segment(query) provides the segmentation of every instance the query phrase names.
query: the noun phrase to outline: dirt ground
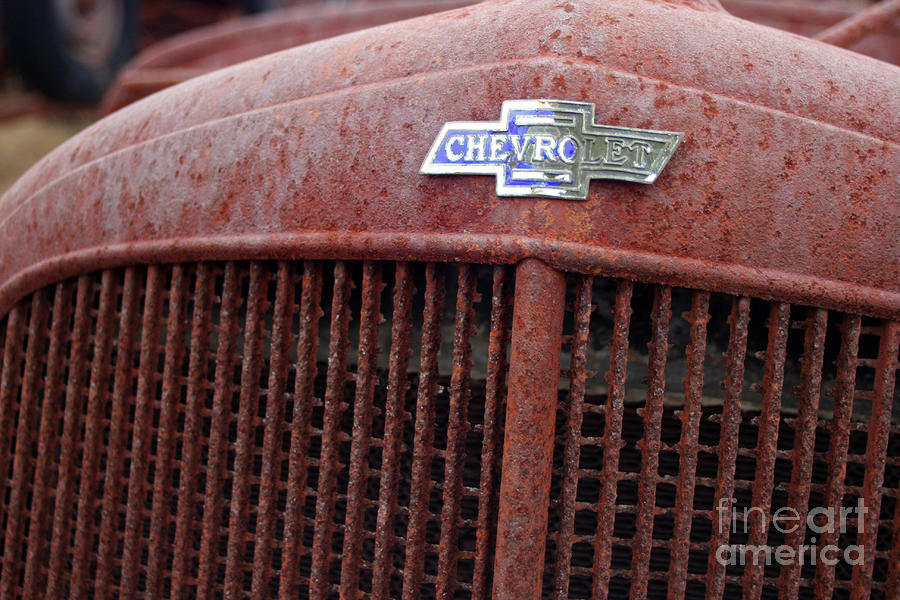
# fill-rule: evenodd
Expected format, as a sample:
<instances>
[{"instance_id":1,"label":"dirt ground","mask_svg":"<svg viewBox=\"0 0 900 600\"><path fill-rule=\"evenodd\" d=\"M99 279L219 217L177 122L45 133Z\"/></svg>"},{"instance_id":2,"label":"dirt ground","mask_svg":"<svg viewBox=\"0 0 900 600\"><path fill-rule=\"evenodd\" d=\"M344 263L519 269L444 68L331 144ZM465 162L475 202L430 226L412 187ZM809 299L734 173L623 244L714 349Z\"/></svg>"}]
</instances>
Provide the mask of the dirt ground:
<instances>
[{"instance_id":1,"label":"dirt ground","mask_svg":"<svg viewBox=\"0 0 900 600\"><path fill-rule=\"evenodd\" d=\"M56 103L45 99L35 92L28 92L21 80L9 65L0 43L0 194L6 191L28 168L61 143L100 117L96 109ZM173 35L240 14L234 2L217 0L180 0L176 2L144 2L139 47L144 48Z\"/></svg>"},{"instance_id":2,"label":"dirt ground","mask_svg":"<svg viewBox=\"0 0 900 600\"><path fill-rule=\"evenodd\" d=\"M80 111L67 114L63 111L57 110L50 113L44 112L16 117L0 121L0 195L4 192L37 161L61 143L91 123L94 119Z\"/></svg>"}]
</instances>

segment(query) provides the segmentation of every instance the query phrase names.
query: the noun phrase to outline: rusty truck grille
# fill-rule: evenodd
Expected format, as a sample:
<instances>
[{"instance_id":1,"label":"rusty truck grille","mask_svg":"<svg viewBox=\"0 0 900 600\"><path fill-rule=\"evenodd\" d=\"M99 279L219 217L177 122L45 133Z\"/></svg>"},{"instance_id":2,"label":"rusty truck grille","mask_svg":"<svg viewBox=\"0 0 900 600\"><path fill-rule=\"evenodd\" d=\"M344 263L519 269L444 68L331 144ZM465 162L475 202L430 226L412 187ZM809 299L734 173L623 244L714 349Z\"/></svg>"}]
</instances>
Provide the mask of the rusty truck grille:
<instances>
[{"instance_id":1,"label":"rusty truck grille","mask_svg":"<svg viewBox=\"0 0 900 600\"><path fill-rule=\"evenodd\" d=\"M6 320L2 388L2 598L49 589L49 597L277 597L357 597L419 598L454 592L483 598L489 582L500 452L510 281L508 269L367 263L255 263L115 269L42 289L12 310ZM487 328L490 347L475 345L483 385L470 385L475 325Z\"/></svg>"},{"instance_id":2,"label":"rusty truck grille","mask_svg":"<svg viewBox=\"0 0 900 600\"><path fill-rule=\"evenodd\" d=\"M900 406L894 387L900 338L899 324L745 298L579 277L570 288L572 310L569 391L561 397L545 578L546 598L766 598L899 597L900 572L900 428L891 413ZM851 566L842 559L837 565L813 564L809 550L803 559L745 560L722 566L715 553L721 546L821 548L831 544L843 550L855 544L865 548L863 564ZM816 524L825 532L773 523L771 516L780 509L795 510L804 522L810 509L856 507L861 500L874 517L858 530L854 512L843 529ZM603 379L589 371L601 366ZM720 510L720 499L732 500Z\"/></svg>"},{"instance_id":3,"label":"rusty truck grille","mask_svg":"<svg viewBox=\"0 0 900 600\"><path fill-rule=\"evenodd\" d=\"M34 292L0 321L0 598L33 597L287 598L487 598L491 593L503 450L508 349L512 332L514 267L409 263L309 261L212 263L105 270ZM895 386L900 325L813 308L570 274L543 581L543 598L813 597L896 598L900 592L900 433ZM802 528L786 536L757 519L723 525L716 508L721 497L771 513L780 508L855 507L860 500L877 517L834 536ZM724 544L823 545L864 546L862 565L719 566L714 550Z\"/></svg>"}]
</instances>

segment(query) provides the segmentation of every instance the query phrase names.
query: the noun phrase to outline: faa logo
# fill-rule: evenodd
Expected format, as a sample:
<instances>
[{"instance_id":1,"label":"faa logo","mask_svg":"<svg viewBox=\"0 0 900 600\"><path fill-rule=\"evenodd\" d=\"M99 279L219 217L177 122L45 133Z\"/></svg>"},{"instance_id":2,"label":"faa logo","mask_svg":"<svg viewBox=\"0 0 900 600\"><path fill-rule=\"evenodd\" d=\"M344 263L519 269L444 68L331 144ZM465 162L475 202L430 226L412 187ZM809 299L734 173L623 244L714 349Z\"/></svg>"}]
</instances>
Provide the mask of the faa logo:
<instances>
[{"instance_id":1,"label":"faa logo","mask_svg":"<svg viewBox=\"0 0 900 600\"><path fill-rule=\"evenodd\" d=\"M595 106L590 103L549 100L512 100L503 102L500 122L452 122L445 125L432 146L421 168L421 174L468 174L497 175L497 195L551 197L569 199L586 199L591 179L611 179L643 183L654 182L683 138L683 133L635 129L594 124Z\"/></svg>"}]
</instances>

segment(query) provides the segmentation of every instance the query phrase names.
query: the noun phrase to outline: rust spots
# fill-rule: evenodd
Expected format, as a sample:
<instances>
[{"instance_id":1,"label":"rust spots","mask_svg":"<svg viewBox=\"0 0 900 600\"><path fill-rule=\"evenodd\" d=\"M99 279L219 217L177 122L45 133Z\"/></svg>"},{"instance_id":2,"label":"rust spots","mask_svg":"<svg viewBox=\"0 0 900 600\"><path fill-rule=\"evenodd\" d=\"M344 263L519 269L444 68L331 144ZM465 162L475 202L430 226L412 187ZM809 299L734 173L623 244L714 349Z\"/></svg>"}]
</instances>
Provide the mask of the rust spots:
<instances>
[{"instance_id":1,"label":"rust spots","mask_svg":"<svg viewBox=\"0 0 900 600\"><path fill-rule=\"evenodd\" d=\"M714 98L709 94L705 93L701 95L701 99L704 104L702 111L707 119L712 120L720 113L717 107Z\"/></svg>"}]
</instances>

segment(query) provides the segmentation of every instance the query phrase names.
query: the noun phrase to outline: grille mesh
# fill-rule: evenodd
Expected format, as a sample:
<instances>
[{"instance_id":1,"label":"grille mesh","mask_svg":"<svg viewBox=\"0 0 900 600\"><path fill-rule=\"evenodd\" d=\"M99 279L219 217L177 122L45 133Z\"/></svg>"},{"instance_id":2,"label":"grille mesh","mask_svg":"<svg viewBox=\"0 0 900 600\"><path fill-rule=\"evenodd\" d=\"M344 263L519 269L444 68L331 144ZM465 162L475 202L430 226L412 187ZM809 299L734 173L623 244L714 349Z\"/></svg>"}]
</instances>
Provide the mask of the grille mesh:
<instances>
[{"instance_id":1,"label":"grille mesh","mask_svg":"<svg viewBox=\"0 0 900 600\"><path fill-rule=\"evenodd\" d=\"M4 355L0 384L2 440L2 598L41 596L46 582L48 597L338 597L434 597L437 593L478 598L489 590L491 536L495 527L511 276L506 268L380 263L249 263L133 267L81 277L40 291L13 309L2 323ZM470 346L478 326L484 327L491 345ZM483 380L472 384L473 352ZM419 375L407 373L411 361Z\"/></svg>"},{"instance_id":2,"label":"grille mesh","mask_svg":"<svg viewBox=\"0 0 900 600\"><path fill-rule=\"evenodd\" d=\"M900 430L891 413L900 403L894 384L900 339L898 324L738 297L577 277L571 287L571 355L568 393L561 396L554 486L544 596L557 598L852 597L898 597ZM863 545L866 561L860 566L780 564L719 565L715 552L721 545L801 545ZM804 520L811 507L855 506L860 499L876 516L859 532L853 518L839 538L801 528L784 535L772 524L770 516L782 507L795 508ZM734 498L724 511L716 509L721 498ZM743 513L752 506L766 512L765 526L758 512ZM603 383L590 369L606 371ZM598 357L597 347L608 349L609 357ZM738 508L738 522L733 523L730 507Z\"/></svg>"},{"instance_id":3,"label":"grille mesh","mask_svg":"<svg viewBox=\"0 0 900 600\"><path fill-rule=\"evenodd\" d=\"M211 263L127 268L90 274L38 290L0 321L0 597L323 598L485 598L490 595L498 500L513 284L512 268L468 265L309 261ZM900 395L895 385L900 324L822 310L572 274L569 283L543 597L561 598L808 597L897 598L900 594ZM854 521L841 536L823 535L817 544L864 545L868 561L859 566L721 567L713 551L722 544L812 544L809 529L787 536L753 521L736 533L721 525L716 501L731 496L737 505L766 509L865 505L879 516L858 532Z\"/></svg>"}]
</instances>

